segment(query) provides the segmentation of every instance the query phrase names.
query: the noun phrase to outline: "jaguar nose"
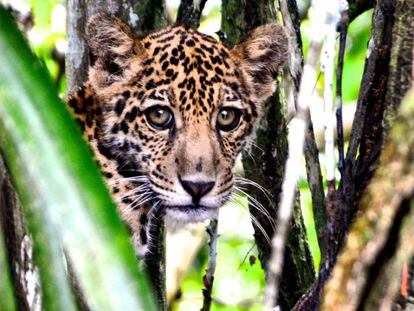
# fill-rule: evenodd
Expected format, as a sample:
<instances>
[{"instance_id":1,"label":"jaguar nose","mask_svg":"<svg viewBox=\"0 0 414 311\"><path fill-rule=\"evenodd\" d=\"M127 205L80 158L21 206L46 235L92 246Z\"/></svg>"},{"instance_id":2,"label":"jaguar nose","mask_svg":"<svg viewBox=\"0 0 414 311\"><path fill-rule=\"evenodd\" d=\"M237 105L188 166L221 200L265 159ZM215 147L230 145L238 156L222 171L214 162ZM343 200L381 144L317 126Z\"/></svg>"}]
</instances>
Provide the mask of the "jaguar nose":
<instances>
[{"instance_id":1,"label":"jaguar nose","mask_svg":"<svg viewBox=\"0 0 414 311\"><path fill-rule=\"evenodd\" d=\"M206 194L213 189L215 182L195 182L183 180L180 179L182 185L185 190L192 196L193 202L195 205L199 204L200 199Z\"/></svg>"}]
</instances>

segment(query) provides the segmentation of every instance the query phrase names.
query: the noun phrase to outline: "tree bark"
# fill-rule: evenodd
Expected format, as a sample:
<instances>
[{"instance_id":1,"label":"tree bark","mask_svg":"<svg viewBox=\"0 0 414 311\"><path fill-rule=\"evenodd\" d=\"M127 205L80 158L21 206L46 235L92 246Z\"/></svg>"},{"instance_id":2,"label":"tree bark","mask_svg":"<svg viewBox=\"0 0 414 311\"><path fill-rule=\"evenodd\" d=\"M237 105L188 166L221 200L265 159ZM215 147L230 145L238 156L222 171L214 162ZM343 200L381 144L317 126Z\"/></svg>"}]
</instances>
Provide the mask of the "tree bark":
<instances>
[{"instance_id":1,"label":"tree bark","mask_svg":"<svg viewBox=\"0 0 414 311\"><path fill-rule=\"evenodd\" d=\"M410 259L414 252L412 237L414 233L414 152L414 140L412 135L404 135L414 131L414 96L412 92L411 95L404 104L397 120L393 127L387 143L381 157L381 164L361 201L359 208L361 213L352 228L348 236L347 241L335 267L331 278L326 285L323 297L322 310L390 310L399 286L402 264Z\"/></svg>"},{"instance_id":2,"label":"tree bark","mask_svg":"<svg viewBox=\"0 0 414 311\"><path fill-rule=\"evenodd\" d=\"M41 310L42 306L41 289L39 273L33 258L33 242L31 238L27 233L25 222L23 217L22 208L17 194L12 185L2 154L0 154L0 224L3 236L5 240L6 256L8 260L8 266L10 267L11 279L17 307L20 310Z\"/></svg>"},{"instance_id":3,"label":"tree bark","mask_svg":"<svg viewBox=\"0 0 414 311\"><path fill-rule=\"evenodd\" d=\"M276 210L280 197L285 165L287 157L287 126L284 113L285 109L279 91L264 104L262 120L257 130L257 138L250 154L243 154L243 164L246 177L262 186L270 192L272 197L270 202L262 191L255 189L249 189L249 193L265 207L271 219L276 219ZM296 200L294 216L286 250L284 272L282 276L279 304L283 310L291 308L299 298L307 289L314 279L314 269L307 242L299 201ZM263 24L276 21L276 13L274 2L266 0L255 1L223 0L222 5L222 29L227 36L228 44L233 45L241 41L255 28ZM256 243L259 250L259 255L263 268L266 269L271 253L271 247L262 231L253 223ZM256 210L250 203L249 207L252 217L256 218L268 236L272 237L275 231L271 220L266 215Z\"/></svg>"},{"instance_id":4,"label":"tree bark","mask_svg":"<svg viewBox=\"0 0 414 311\"><path fill-rule=\"evenodd\" d=\"M414 13L414 4L412 1L404 0L398 0L395 5L395 25L392 31L393 42L391 52L391 57L388 82L387 87L387 93L385 107L386 107L385 118L385 126L386 130L392 125L392 121L404 96L410 88L413 78L413 71L412 67L413 63Z\"/></svg>"},{"instance_id":5,"label":"tree bark","mask_svg":"<svg viewBox=\"0 0 414 311\"><path fill-rule=\"evenodd\" d=\"M87 80L89 61L86 42L84 36L84 32L87 20L86 15L86 5L85 0L67 0L67 42L68 46L65 59L65 66L67 81L67 93L69 94L79 87Z\"/></svg>"},{"instance_id":6,"label":"tree bark","mask_svg":"<svg viewBox=\"0 0 414 311\"><path fill-rule=\"evenodd\" d=\"M176 22L178 24L184 24L195 29L199 28L201 15L207 0L196 1L192 0L182 0L178 9L177 17Z\"/></svg>"}]
</instances>

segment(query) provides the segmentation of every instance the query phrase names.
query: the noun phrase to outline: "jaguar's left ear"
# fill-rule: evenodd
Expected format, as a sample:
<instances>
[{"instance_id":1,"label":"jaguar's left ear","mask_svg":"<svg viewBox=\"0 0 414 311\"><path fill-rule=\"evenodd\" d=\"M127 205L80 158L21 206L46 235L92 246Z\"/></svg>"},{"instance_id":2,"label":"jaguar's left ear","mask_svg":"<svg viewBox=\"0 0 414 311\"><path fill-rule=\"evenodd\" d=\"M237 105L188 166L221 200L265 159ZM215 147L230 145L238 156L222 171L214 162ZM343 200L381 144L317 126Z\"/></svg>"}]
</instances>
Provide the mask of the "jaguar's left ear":
<instances>
[{"instance_id":1,"label":"jaguar's left ear","mask_svg":"<svg viewBox=\"0 0 414 311\"><path fill-rule=\"evenodd\" d=\"M282 26L273 23L256 28L245 41L234 47L232 51L236 58L238 58L243 74L245 82L251 93L255 95L257 101L262 102L272 95L276 87L275 79L279 69L283 66L288 57L289 51L289 43L288 38Z\"/></svg>"}]
</instances>

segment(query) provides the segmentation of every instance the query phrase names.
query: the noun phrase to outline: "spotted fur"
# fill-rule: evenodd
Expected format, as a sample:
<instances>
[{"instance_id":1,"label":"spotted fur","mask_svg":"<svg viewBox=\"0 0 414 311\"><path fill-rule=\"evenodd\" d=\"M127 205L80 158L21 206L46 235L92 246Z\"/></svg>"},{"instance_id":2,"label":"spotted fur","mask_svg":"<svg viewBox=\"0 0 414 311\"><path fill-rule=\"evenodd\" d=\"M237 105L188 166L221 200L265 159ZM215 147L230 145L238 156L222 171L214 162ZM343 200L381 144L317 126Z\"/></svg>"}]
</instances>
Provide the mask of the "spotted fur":
<instances>
[{"instance_id":1,"label":"spotted fur","mask_svg":"<svg viewBox=\"0 0 414 311\"><path fill-rule=\"evenodd\" d=\"M89 21L86 33L91 55L91 63L88 82L69 97L68 103L99 163L123 219L131 229L138 254L144 254L149 241L148 228L154 206L161 208L168 219L178 222L200 221L216 216L219 208L227 199L233 187L233 177L232 170L237 156L246 144L247 138L253 133L261 112L261 105L275 90L275 75L288 56L288 40L282 28L275 24L259 27L242 43L231 50L211 37L180 25L168 28L136 40L129 27L116 18L103 14L97 14ZM145 112L155 105L169 108L173 113L174 125L166 130L157 129L150 125ZM241 111L241 119L235 130L221 131L217 126L218 110L231 106ZM208 183L212 185L195 204L183 180L193 183Z\"/></svg>"}]
</instances>

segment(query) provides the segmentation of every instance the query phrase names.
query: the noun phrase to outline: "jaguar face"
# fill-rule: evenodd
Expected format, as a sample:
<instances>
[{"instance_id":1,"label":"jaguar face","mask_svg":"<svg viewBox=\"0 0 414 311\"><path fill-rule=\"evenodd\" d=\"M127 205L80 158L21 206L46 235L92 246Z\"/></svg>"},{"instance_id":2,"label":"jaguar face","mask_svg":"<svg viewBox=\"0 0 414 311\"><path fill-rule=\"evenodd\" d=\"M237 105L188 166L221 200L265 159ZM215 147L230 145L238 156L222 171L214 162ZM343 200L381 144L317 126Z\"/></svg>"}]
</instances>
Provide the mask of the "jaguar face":
<instances>
[{"instance_id":1,"label":"jaguar face","mask_svg":"<svg viewBox=\"0 0 414 311\"><path fill-rule=\"evenodd\" d=\"M274 24L258 28L242 43L231 49L210 37L183 26L174 26L152 34L138 40L133 38L131 30L119 20L102 14L93 18L87 28L87 38L94 60L89 71L93 89L103 106L103 126L105 143L117 157L119 173L126 178L137 181L134 194L141 196L141 202L150 200L163 206L167 217L178 222L200 221L217 216L218 209L228 198L232 191L233 179L232 169L238 155L248 142L248 137L252 135L260 115L260 106L275 90L274 76L287 57L288 45L286 36L282 28Z\"/></svg>"}]
</instances>

